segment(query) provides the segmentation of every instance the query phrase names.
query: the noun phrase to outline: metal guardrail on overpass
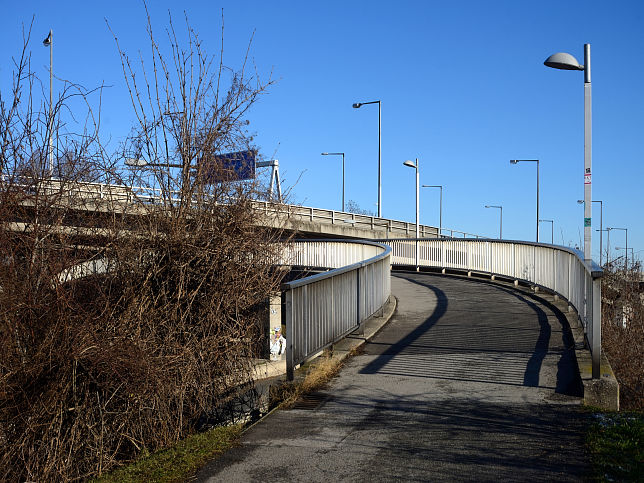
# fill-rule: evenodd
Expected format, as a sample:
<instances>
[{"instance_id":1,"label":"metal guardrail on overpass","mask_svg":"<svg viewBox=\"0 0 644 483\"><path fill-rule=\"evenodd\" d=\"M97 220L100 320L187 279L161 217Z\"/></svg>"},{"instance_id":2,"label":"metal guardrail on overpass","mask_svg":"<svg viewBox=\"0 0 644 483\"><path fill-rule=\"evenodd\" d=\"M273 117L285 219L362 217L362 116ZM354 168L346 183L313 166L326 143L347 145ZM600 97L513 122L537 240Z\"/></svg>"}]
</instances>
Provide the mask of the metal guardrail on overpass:
<instances>
[{"instance_id":1,"label":"metal guardrail on overpass","mask_svg":"<svg viewBox=\"0 0 644 483\"><path fill-rule=\"evenodd\" d=\"M255 204L257 210L268 215L272 214L283 215L288 219L325 225L329 225L366 231L373 231L376 238L382 237L376 232L381 232L385 238L392 238L414 236L416 231L414 223L377 217L373 216L304 206L257 200ZM51 178L40 181L40 188L53 194L64 192L72 199L89 200L102 200L106 202L131 204L132 203L155 204L166 202L176 203L180 201L180 193L176 191L167 192L160 189L151 187L77 181L73 182ZM419 225L419 232L422 237L437 237L441 235L445 237L484 238L478 235L444 227L440 235L437 227L426 225ZM113 209L111 205L106 209Z\"/></svg>"}]
</instances>

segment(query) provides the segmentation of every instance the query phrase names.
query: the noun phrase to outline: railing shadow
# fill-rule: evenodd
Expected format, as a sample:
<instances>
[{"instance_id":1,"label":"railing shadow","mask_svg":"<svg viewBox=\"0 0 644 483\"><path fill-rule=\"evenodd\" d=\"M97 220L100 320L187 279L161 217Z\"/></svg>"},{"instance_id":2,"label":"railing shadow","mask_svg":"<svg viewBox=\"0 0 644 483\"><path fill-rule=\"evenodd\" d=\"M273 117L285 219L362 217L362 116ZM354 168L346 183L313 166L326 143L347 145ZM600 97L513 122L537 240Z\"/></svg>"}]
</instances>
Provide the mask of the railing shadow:
<instances>
[{"instance_id":1,"label":"railing shadow","mask_svg":"<svg viewBox=\"0 0 644 483\"><path fill-rule=\"evenodd\" d=\"M534 298L510 288L503 287L494 282L467 279L448 275L432 275L457 279L461 283L478 284L467 294L473 304L486 304L494 293L487 290L481 295L481 283L488 284L489 288L511 296L534 311L539 326L534 325L534 317L524 312L508 312L506 307L498 312L487 312L484 324L478 320L476 311L469 313L454 305L448 313L449 295L428 280L419 279L433 276L410 274L405 279L432 291L437 300L432 314L415 328L394 343L372 341L368 346L378 356L359 372L366 374L386 373L392 375L533 387L549 388L560 394L579 396L583 395L581 381L577 372L573 340L566 318L555 306L544 300ZM558 356L556 383L553 388L540 381L540 373L546 356ZM563 349L550 348L552 329L546 312L542 306L551 311L561 328Z\"/></svg>"}]
</instances>

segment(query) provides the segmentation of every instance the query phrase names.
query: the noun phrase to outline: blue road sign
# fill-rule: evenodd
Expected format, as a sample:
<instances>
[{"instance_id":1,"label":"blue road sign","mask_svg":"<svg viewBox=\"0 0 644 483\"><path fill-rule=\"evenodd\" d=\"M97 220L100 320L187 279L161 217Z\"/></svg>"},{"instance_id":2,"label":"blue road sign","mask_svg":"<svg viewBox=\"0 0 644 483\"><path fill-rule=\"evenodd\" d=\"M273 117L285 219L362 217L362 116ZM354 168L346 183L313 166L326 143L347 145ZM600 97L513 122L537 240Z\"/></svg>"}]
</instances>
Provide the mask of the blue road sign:
<instances>
[{"instance_id":1,"label":"blue road sign","mask_svg":"<svg viewBox=\"0 0 644 483\"><path fill-rule=\"evenodd\" d=\"M246 180L255 178L255 172L256 160L255 162L256 151L252 150L243 151L221 154L214 157L206 161L207 165L205 167L203 177L208 183L212 183L228 181L235 181Z\"/></svg>"}]
</instances>

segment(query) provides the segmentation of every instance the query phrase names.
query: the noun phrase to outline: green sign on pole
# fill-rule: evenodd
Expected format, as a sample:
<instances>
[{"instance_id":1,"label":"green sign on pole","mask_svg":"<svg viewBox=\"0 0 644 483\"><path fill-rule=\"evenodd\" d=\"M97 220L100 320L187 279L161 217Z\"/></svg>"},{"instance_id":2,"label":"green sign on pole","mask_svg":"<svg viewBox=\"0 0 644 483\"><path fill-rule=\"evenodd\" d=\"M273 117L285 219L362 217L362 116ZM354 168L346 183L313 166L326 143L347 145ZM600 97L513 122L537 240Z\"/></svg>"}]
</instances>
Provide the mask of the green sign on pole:
<instances>
[{"instance_id":1,"label":"green sign on pole","mask_svg":"<svg viewBox=\"0 0 644 483\"><path fill-rule=\"evenodd\" d=\"M591 218L584 218L584 227L590 227L591 225Z\"/></svg>"}]
</instances>

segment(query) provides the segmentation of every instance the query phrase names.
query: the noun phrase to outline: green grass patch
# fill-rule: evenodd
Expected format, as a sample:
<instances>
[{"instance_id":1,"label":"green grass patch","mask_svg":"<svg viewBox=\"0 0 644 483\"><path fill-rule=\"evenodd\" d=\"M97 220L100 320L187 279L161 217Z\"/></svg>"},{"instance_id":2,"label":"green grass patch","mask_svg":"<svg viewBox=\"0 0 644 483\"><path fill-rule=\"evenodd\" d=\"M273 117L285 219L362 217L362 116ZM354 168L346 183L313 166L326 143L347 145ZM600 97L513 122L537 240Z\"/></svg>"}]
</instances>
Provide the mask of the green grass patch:
<instances>
[{"instance_id":1,"label":"green grass patch","mask_svg":"<svg viewBox=\"0 0 644 483\"><path fill-rule=\"evenodd\" d=\"M588 432L586 442L590 453L593 469L593 479L597 481L644 481L644 412L626 412L622 413L604 412L593 412L594 421Z\"/></svg>"},{"instance_id":2,"label":"green grass patch","mask_svg":"<svg viewBox=\"0 0 644 483\"><path fill-rule=\"evenodd\" d=\"M195 473L211 459L238 444L242 428L241 424L236 426L220 427L190 436L171 447L140 458L133 463L117 469L112 472L92 481L96 483L108 483L117 482L121 483L150 482L168 483L185 481L189 477Z\"/></svg>"}]
</instances>

